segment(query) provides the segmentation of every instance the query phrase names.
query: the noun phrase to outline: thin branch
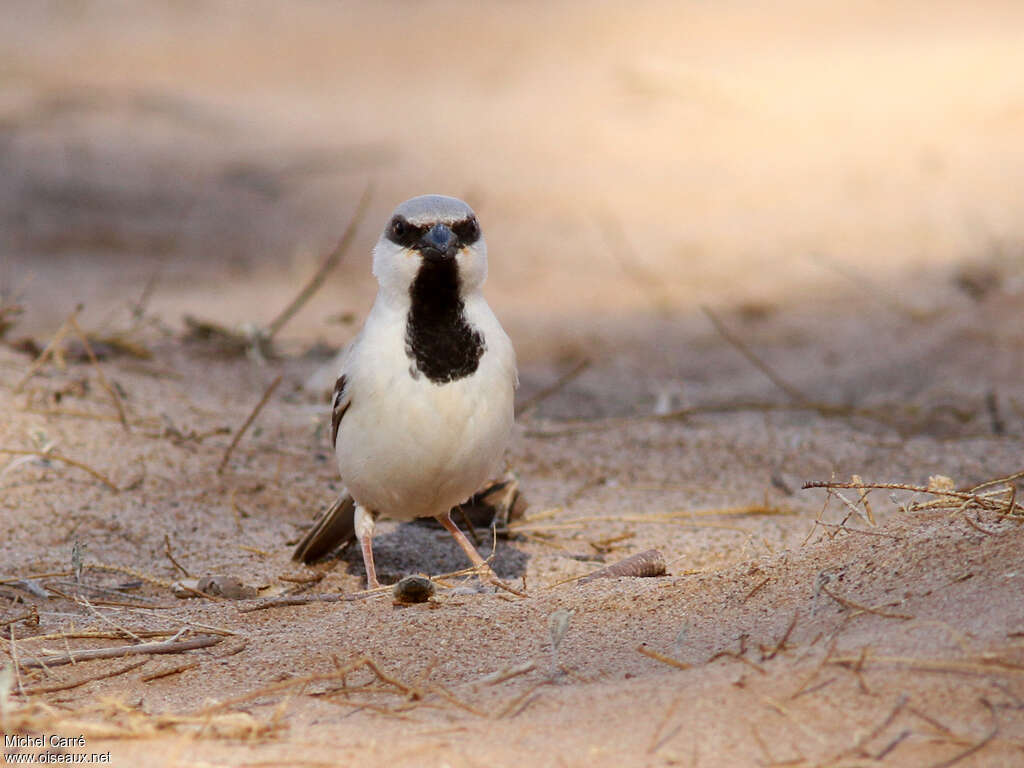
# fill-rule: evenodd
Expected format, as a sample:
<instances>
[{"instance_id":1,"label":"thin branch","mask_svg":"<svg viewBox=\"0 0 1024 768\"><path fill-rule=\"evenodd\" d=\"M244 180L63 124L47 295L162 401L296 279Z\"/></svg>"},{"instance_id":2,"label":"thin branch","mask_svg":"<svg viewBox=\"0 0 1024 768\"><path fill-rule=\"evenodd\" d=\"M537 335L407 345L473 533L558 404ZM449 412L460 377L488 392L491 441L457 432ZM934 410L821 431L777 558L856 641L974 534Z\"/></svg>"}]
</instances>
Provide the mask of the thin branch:
<instances>
[{"instance_id":1,"label":"thin branch","mask_svg":"<svg viewBox=\"0 0 1024 768\"><path fill-rule=\"evenodd\" d=\"M842 596L832 591L825 585L821 585L820 590L845 607L849 609L857 610L887 618L906 620L910 620L915 618L914 616L903 614L887 612L877 608L870 607Z\"/></svg>"},{"instance_id":2,"label":"thin branch","mask_svg":"<svg viewBox=\"0 0 1024 768\"><path fill-rule=\"evenodd\" d=\"M339 680L344 681L348 674L367 665L369 657L364 655L359 657L343 667L339 667L327 673L314 673L300 677L286 679L266 685L251 691L209 705L203 708L199 714L204 716L276 693L294 688L302 688L311 683L320 682L327 682Z\"/></svg>"},{"instance_id":3,"label":"thin branch","mask_svg":"<svg viewBox=\"0 0 1024 768\"><path fill-rule=\"evenodd\" d=\"M982 739L951 758L929 766L929 768L948 768L983 749L996 737L1000 730L998 720L994 710L988 702L983 699L984 703L988 704L993 718L993 726L991 731Z\"/></svg>"},{"instance_id":4,"label":"thin branch","mask_svg":"<svg viewBox=\"0 0 1024 768\"><path fill-rule=\"evenodd\" d=\"M583 358L576 363L571 369L561 376L552 384L542 389L521 403L516 410L516 418L522 418L531 412L547 399L559 392L588 369L591 365L591 359Z\"/></svg>"},{"instance_id":5,"label":"thin branch","mask_svg":"<svg viewBox=\"0 0 1024 768\"><path fill-rule=\"evenodd\" d=\"M80 339L93 367L97 374L101 385L110 397L117 412L119 420L125 431L131 431L121 398L104 374L90 343L87 336L80 327L74 314L68 318L68 324Z\"/></svg>"},{"instance_id":6,"label":"thin branch","mask_svg":"<svg viewBox=\"0 0 1024 768\"><path fill-rule=\"evenodd\" d=\"M118 658L135 655L162 654L176 653L208 647L221 642L224 638L220 636L204 636L181 641L168 641L95 649L72 651L62 656L47 658L44 665L42 661L26 662L21 665L27 668L44 666L51 667L88 660Z\"/></svg>"},{"instance_id":7,"label":"thin branch","mask_svg":"<svg viewBox=\"0 0 1024 768\"><path fill-rule=\"evenodd\" d=\"M795 611L793 618L776 644L770 651L762 654L762 661L768 661L772 659L779 653L786 649L786 645L791 635L797 624L799 617L799 611Z\"/></svg>"},{"instance_id":8,"label":"thin branch","mask_svg":"<svg viewBox=\"0 0 1024 768\"><path fill-rule=\"evenodd\" d=\"M640 644L635 650L643 655L670 666L683 670L691 669L693 665L646 647Z\"/></svg>"},{"instance_id":9,"label":"thin branch","mask_svg":"<svg viewBox=\"0 0 1024 768\"><path fill-rule=\"evenodd\" d=\"M1004 484L1008 485L1014 481L1019 479L1024 478L1024 470L1022 470L1007 476L986 481L974 486L969 489L969 493L976 493L982 489L995 485Z\"/></svg>"},{"instance_id":10,"label":"thin branch","mask_svg":"<svg viewBox=\"0 0 1024 768\"><path fill-rule=\"evenodd\" d=\"M979 507L986 509L1003 511L1004 505L995 499L985 495L955 490L913 485L904 483L876 483L854 482L812 481L803 484L802 489L822 488L831 490L844 488L853 489L867 489L900 490L931 495L939 497L946 497L974 503ZM1020 503L1015 503L1014 508L1024 510ZM1012 508L1008 511L1012 513Z\"/></svg>"},{"instance_id":11,"label":"thin branch","mask_svg":"<svg viewBox=\"0 0 1024 768\"><path fill-rule=\"evenodd\" d=\"M42 458L55 460L82 470L86 472L101 482L116 493L120 492L120 488L104 475L91 467L83 463L54 452L3 448L0 446L0 453L13 455L34 456Z\"/></svg>"},{"instance_id":12,"label":"thin branch","mask_svg":"<svg viewBox=\"0 0 1024 768\"><path fill-rule=\"evenodd\" d=\"M353 593L332 593L309 595L292 595L279 597L261 598L249 605L239 608L239 613L246 613L273 608L306 605L315 603L348 602L367 598L376 595L381 595L392 590L392 586L383 586L376 589Z\"/></svg>"},{"instance_id":13,"label":"thin branch","mask_svg":"<svg viewBox=\"0 0 1024 768\"><path fill-rule=\"evenodd\" d=\"M144 682L150 682L154 680L169 676L193 669L199 666L199 661L193 660L172 667L159 670L153 672L142 676L141 679Z\"/></svg>"},{"instance_id":14,"label":"thin branch","mask_svg":"<svg viewBox=\"0 0 1024 768\"><path fill-rule=\"evenodd\" d=\"M17 642L15 637L13 624L8 626L10 637L10 654L12 659L14 672L18 690L24 696L24 689L20 673L21 665L19 661L17 649Z\"/></svg>"},{"instance_id":15,"label":"thin branch","mask_svg":"<svg viewBox=\"0 0 1024 768\"><path fill-rule=\"evenodd\" d=\"M26 688L22 691L23 695L28 696L72 689L95 681L117 676L135 669L147 663L149 659L145 658L133 662L113 670L103 672L74 681L42 685Z\"/></svg>"},{"instance_id":16,"label":"thin branch","mask_svg":"<svg viewBox=\"0 0 1024 768\"><path fill-rule=\"evenodd\" d=\"M177 568L185 577L190 578L192 576L189 571L176 560L173 555L168 534L165 533L164 540L165 554L175 568Z\"/></svg>"},{"instance_id":17,"label":"thin branch","mask_svg":"<svg viewBox=\"0 0 1024 768\"><path fill-rule=\"evenodd\" d=\"M232 453L244 434L266 404L283 379L283 373L275 378L240 428L236 432L231 442L226 450L220 463L216 471L218 475L222 474L229 460Z\"/></svg>"},{"instance_id":18,"label":"thin branch","mask_svg":"<svg viewBox=\"0 0 1024 768\"><path fill-rule=\"evenodd\" d=\"M783 379L769 366L754 353L744 341L732 333L708 306L700 306L702 311L709 319L717 331L724 339L735 347L743 356L763 373L781 390L793 401L799 403L809 403L809 398L796 388L791 385Z\"/></svg>"},{"instance_id":19,"label":"thin branch","mask_svg":"<svg viewBox=\"0 0 1024 768\"><path fill-rule=\"evenodd\" d=\"M531 672L536 668L536 664L533 660L514 667L499 671L485 676L477 681L488 685L496 685L507 681L517 676Z\"/></svg>"},{"instance_id":20,"label":"thin branch","mask_svg":"<svg viewBox=\"0 0 1024 768\"><path fill-rule=\"evenodd\" d=\"M62 323L50 341L36 359L14 389L15 394L19 394L25 385L41 368L52 356L57 346L63 339L66 335L69 329L69 321L75 317L81 309L81 306L77 306L72 312Z\"/></svg>"},{"instance_id":21,"label":"thin branch","mask_svg":"<svg viewBox=\"0 0 1024 768\"><path fill-rule=\"evenodd\" d=\"M328 275L342 259L354 240L358 227L364 216L372 195L373 183L367 185L348 224L337 245L327 256L317 271L299 293L269 325L267 330L268 340L272 340L281 329L301 308L321 286Z\"/></svg>"}]
</instances>

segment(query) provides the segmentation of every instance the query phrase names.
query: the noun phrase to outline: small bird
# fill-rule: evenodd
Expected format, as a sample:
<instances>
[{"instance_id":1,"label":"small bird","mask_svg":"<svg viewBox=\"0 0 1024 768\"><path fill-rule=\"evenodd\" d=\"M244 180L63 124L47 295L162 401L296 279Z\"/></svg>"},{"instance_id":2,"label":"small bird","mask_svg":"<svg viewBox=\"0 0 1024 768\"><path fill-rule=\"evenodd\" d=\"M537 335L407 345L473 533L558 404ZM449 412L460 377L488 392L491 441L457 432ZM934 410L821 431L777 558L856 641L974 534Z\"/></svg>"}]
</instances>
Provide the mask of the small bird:
<instances>
[{"instance_id":1,"label":"small bird","mask_svg":"<svg viewBox=\"0 0 1024 768\"><path fill-rule=\"evenodd\" d=\"M361 331L343 353L333 398L332 439L345 492L299 543L292 558L309 563L355 536L360 543L369 588L379 587L371 544L377 517L407 521L419 517L435 517L489 580L501 584L479 553L450 519L450 510L470 498L498 469L514 423L514 390L518 383L514 348L480 291L488 273L486 246L475 212L464 202L452 197L424 194L396 207L373 251L373 271L380 288Z\"/></svg>"}]
</instances>

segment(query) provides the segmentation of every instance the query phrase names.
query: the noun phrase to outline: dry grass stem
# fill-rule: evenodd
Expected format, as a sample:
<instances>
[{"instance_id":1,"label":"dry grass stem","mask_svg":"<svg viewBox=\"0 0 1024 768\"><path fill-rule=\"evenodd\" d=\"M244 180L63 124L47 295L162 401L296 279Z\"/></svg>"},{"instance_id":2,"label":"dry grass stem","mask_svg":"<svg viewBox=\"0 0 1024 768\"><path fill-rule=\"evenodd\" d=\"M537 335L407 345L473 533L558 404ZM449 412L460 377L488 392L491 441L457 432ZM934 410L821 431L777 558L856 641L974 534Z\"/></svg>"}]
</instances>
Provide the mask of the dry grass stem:
<instances>
[{"instance_id":1,"label":"dry grass stem","mask_svg":"<svg viewBox=\"0 0 1024 768\"><path fill-rule=\"evenodd\" d=\"M82 470L101 482L111 490L116 493L120 492L120 488L107 477L87 464L67 457L52 450L48 451L25 450L21 449L0 448L0 453L13 455L32 456L57 461Z\"/></svg>"},{"instance_id":2,"label":"dry grass stem","mask_svg":"<svg viewBox=\"0 0 1024 768\"><path fill-rule=\"evenodd\" d=\"M209 647L223 641L223 636L199 637L187 640L146 643L108 648L77 650L61 656L45 657L45 664L41 659L33 662L26 662L22 665L27 668L36 667L50 667L90 660L120 658L125 656L176 653Z\"/></svg>"},{"instance_id":3,"label":"dry grass stem","mask_svg":"<svg viewBox=\"0 0 1024 768\"><path fill-rule=\"evenodd\" d=\"M899 540L903 539L899 535L883 532L852 528L844 524L839 524L827 523L821 520L817 519L813 521L815 526L819 526L828 529L834 529L837 534L840 531L849 533Z\"/></svg>"},{"instance_id":4,"label":"dry grass stem","mask_svg":"<svg viewBox=\"0 0 1024 768\"><path fill-rule=\"evenodd\" d=\"M232 440L226 450L216 471L218 475L222 474L235 448L256 417L269 400L272 395L283 379L283 374L279 374L273 381L263 394L261 398L242 425L236 432Z\"/></svg>"},{"instance_id":5,"label":"dry grass stem","mask_svg":"<svg viewBox=\"0 0 1024 768\"><path fill-rule=\"evenodd\" d=\"M27 581L36 581L49 578L63 577L73 574L69 569L64 571L54 572L39 574L30 574L25 576L0 579L0 585L11 584Z\"/></svg>"},{"instance_id":6,"label":"dry grass stem","mask_svg":"<svg viewBox=\"0 0 1024 768\"><path fill-rule=\"evenodd\" d=\"M590 367L591 362L588 358L583 358L573 365L571 369L561 376L552 384L542 389L522 402L516 409L516 419L525 417L538 407L541 403L558 393Z\"/></svg>"},{"instance_id":7,"label":"dry grass stem","mask_svg":"<svg viewBox=\"0 0 1024 768\"><path fill-rule=\"evenodd\" d=\"M641 645L636 648L636 651L648 657L667 665L683 670L691 669L693 665Z\"/></svg>"},{"instance_id":8,"label":"dry grass stem","mask_svg":"<svg viewBox=\"0 0 1024 768\"><path fill-rule=\"evenodd\" d=\"M193 575L176 560L172 552L169 537L169 535L165 533L163 538L165 555L174 567L184 576L189 578Z\"/></svg>"},{"instance_id":9,"label":"dry grass stem","mask_svg":"<svg viewBox=\"0 0 1024 768\"><path fill-rule=\"evenodd\" d=\"M173 587L173 582L153 576L142 571L124 566L109 564L96 561L91 561L83 565L83 569L92 569L123 574L164 588L169 589Z\"/></svg>"},{"instance_id":10,"label":"dry grass stem","mask_svg":"<svg viewBox=\"0 0 1024 768\"><path fill-rule=\"evenodd\" d=\"M747 665L762 675L767 675L767 670L759 664L747 658L741 653L730 650L721 650L709 657L706 663L709 664L723 657L731 658Z\"/></svg>"},{"instance_id":11,"label":"dry grass stem","mask_svg":"<svg viewBox=\"0 0 1024 768\"><path fill-rule=\"evenodd\" d=\"M796 388L787 382L753 352L745 342L729 330L708 306L700 306L701 310L709 319L717 332L728 342L732 345L750 362L763 373L794 402L805 404L809 402L809 398Z\"/></svg>"},{"instance_id":12,"label":"dry grass stem","mask_svg":"<svg viewBox=\"0 0 1024 768\"><path fill-rule=\"evenodd\" d=\"M524 711L534 699L535 692L542 686L550 684L550 680L543 680L536 683L521 694L513 699L494 716L494 719L503 719L506 717L514 717Z\"/></svg>"},{"instance_id":13,"label":"dry grass stem","mask_svg":"<svg viewBox=\"0 0 1024 768\"><path fill-rule=\"evenodd\" d=\"M330 692L333 694L356 691L345 683L347 676L356 670L364 668L368 669L383 683L401 692L410 700L420 700L424 697L422 691L399 680L384 672L370 656L362 655L345 665L338 666L330 672L316 673L275 682L245 693L208 706L202 709L199 714L205 716L252 701L283 692L301 691L312 683L342 681L343 686Z\"/></svg>"},{"instance_id":14,"label":"dry grass stem","mask_svg":"<svg viewBox=\"0 0 1024 768\"><path fill-rule=\"evenodd\" d=\"M17 641L15 637L13 624L8 627L10 638L9 642L10 646L10 653L18 692L24 695L24 689L20 672L21 666L18 655L17 646Z\"/></svg>"},{"instance_id":15,"label":"dry grass stem","mask_svg":"<svg viewBox=\"0 0 1024 768\"><path fill-rule=\"evenodd\" d=\"M1000 728L997 716L991 704L986 700L982 698L982 702L989 708L993 721L993 725L991 731L983 738L961 752L946 760L928 766L928 768L949 768L954 765L979 752L995 739L999 732Z\"/></svg>"},{"instance_id":16,"label":"dry grass stem","mask_svg":"<svg viewBox=\"0 0 1024 768\"><path fill-rule=\"evenodd\" d=\"M29 636L21 639L21 643L59 639L123 639L128 636L122 631L113 632L109 631L87 630L77 631L71 631ZM167 630L147 630L137 629L132 631L133 636L141 638L167 637L176 635L181 629Z\"/></svg>"},{"instance_id":17,"label":"dry grass stem","mask_svg":"<svg viewBox=\"0 0 1024 768\"><path fill-rule=\"evenodd\" d=\"M663 738L660 737L665 727L675 712L686 694L677 697L669 706L653 732L650 743L646 751L647 755L653 755L670 739L678 732L679 728L673 730Z\"/></svg>"},{"instance_id":18,"label":"dry grass stem","mask_svg":"<svg viewBox=\"0 0 1024 768\"><path fill-rule=\"evenodd\" d=\"M921 672L944 673L984 676L1012 674L1024 675L1024 666L1011 662L986 656L977 656L973 658L952 660L891 656L878 656L868 655L864 657L859 655L835 657L829 660L829 664L851 668L871 665L898 666Z\"/></svg>"},{"instance_id":19,"label":"dry grass stem","mask_svg":"<svg viewBox=\"0 0 1024 768\"><path fill-rule=\"evenodd\" d=\"M355 210L337 245L326 257L316 272L293 300L272 320L267 329L268 338L270 342L284 326L319 289L331 271L336 267L350 247L356 235L359 226L365 214L372 196L373 183L367 185L358 202Z\"/></svg>"},{"instance_id":20,"label":"dry grass stem","mask_svg":"<svg viewBox=\"0 0 1024 768\"><path fill-rule=\"evenodd\" d=\"M879 483L815 481L803 484L802 489L822 488L831 490L841 488L845 488L862 490L866 489L899 490L940 497L937 501L929 504L910 504L907 508L910 512L926 509L946 509L959 506L952 501L967 502L982 509L1001 512L1007 511L1011 514L1024 514L1024 505L1016 502L1008 509L997 497L1011 494L1012 490L1008 488L986 494L980 494L949 489L914 485L902 483Z\"/></svg>"},{"instance_id":21,"label":"dry grass stem","mask_svg":"<svg viewBox=\"0 0 1024 768\"><path fill-rule=\"evenodd\" d=\"M151 659L144 658L112 670L99 673L72 681L35 686L23 689L21 693L26 696L50 693L72 689L96 681L118 676L133 670L149 662Z\"/></svg>"},{"instance_id":22,"label":"dry grass stem","mask_svg":"<svg viewBox=\"0 0 1024 768\"><path fill-rule=\"evenodd\" d=\"M981 483L969 489L968 493L976 494L982 489L997 485L1008 485L1017 480L1024 478L1024 470L1002 477L989 480Z\"/></svg>"},{"instance_id":23,"label":"dry grass stem","mask_svg":"<svg viewBox=\"0 0 1024 768\"><path fill-rule=\"evenodd\" d=\"M476 682L488 685L497 685L503 683L520 675L529 673L536 668L536 664L533 660L517 666L496 672L485 676Z\"/></svg>"},{"instance_id":24,"label":"dry grass stem","mask_svg":"<svg viewBox=\"0 0 1024 768\"><path fill-rule=\"evenodd\" d=\"M0 622L0 628L6 627L17 623L27 619L35 619L38 623L38 612L34 607L24 613L9 619Z\"/></svg>"},{"instance_id":25,"label":"dry grass stem","mask_svg":"<svg viewBox=\"0 0 1024 768\"><path fill-rule=\"evenodd\" d=\"M772 659L781 652L786 650L787 643L799 620L799 612L797 610L783 634L772 649L766 653L762 651L762 661L768 661Z\"/></svg>"},{"instance_id":26,"label":"dry grass stem","mask_svg":"<svg viewBox=\"0 0 1024 768\"><path fill-rule=\"evenodd\" d=\"M50 341L45 347L13 390L15 394L20 393L26 384L42 367L53 355L55 350L69 330L69 321L77 315L81 308L76 308L62 323Z\"/></svg>"},{"instance_id":27,"label":"dry grass stem","mask_svg":"<svg viewBox=\"0 0 1024 768\"><path fill-rule=\"evenodd\" d=\"M109 381L101 368L88 338L79 325L76 318L77 313L73 313L67 320L70 327L80 339L103 389L107 392L114 406L121 424L125 431L131 431L121 397Z\"/></svg>"},{"instance_id":28,"label":"dry grass stem","mask_svg":"<svg viewBox=\"0 0 1024 768\"><path fill-rule=\"evenodd\" d=\"M199 666L199 661L190 661L184 663L150 673L142 676L141 679L143 682L147 682L181 673L195 668Z\"/></svg>"},{"instance_id":29,"label":"dry grass stem","mask_svg":"<svg viewBox=\"0 0 1024 768\"><path fill-rule=\"evenodd\" d=\"M791 722L801 732L821 744L825 744L825 739L822 734L808 726L780 703L767 696L763 696L762 701L783 717Z\"/></svg>"},{"instance_id":30,"label":"dry grass stem","mask_svg":"<svg viewBox=\"0 0 1024 768\"><path fill-rule=\"evenodd\" d=\"M481 718L488 718L488 713L463 701L456 696L444 686L440 684L434 684L430 686L429 690L438 694L450 703L461 709Z\"/></svg>"},{"instance_id":31,"label":"dry grass stem","mask_svg":"<svg viewBox=\"0 0 1024 768\"><path fill-rule=\"evenodd\" d=\"M820 589L821 591L848 609L856 610L886 618L905 620L910 620L916 618L908 614L903 614L886 611L879 608L870 607L837 594L828 588L827 585L821 584Z\"/></svg>"},{"instance_id":32,"label":"dry grass stem","mask_svg":"<svg viewBox=\"0 0 1024 768\"><path fill-rule=\"evenodd\" d=\"M901 694L888 714L873 728L862 736L850 747L840 754L848 754L855 753L864 754L863 751L866 745L876 738L890 726L906 705L909 697L905 694Z\"/></svg>"},{"instance_id":33,"label":"dry grass stem","mask_svg":"<svg viewBox=\"0 0 1024 768\"><path fill-rule=\"evenodd\" d=\"M751 589L744 597L742 602L746 602L771 581L771 577L766 577L760 582Z\"/></svg>"}]
</instances>

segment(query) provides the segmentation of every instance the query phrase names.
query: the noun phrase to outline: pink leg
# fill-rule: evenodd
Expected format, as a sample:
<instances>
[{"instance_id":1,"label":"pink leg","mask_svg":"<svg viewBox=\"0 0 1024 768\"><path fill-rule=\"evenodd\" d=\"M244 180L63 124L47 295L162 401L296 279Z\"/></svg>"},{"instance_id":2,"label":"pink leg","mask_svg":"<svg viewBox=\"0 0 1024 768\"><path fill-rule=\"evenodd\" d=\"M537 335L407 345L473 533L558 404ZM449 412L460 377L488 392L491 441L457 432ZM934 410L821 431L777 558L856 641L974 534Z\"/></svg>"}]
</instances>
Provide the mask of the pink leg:
<instances>
[{"instance_id":1,"label":"pink leg","mask_svg":"<svg viewBox=\"0 0 1024 768\"><path fill-rule=\"evenodd\" d=\"M375 525L374 517L361 506L357 506L355 512L355 519L354 524L356 535L361 547L367 579L367 585L369 589L375 589L381 586L376 576L372 547L372 538Z\"/></svg>"},{"instance_id":2,"label":"pink leg","mask_svg":"<svg viewBox=\"0 0 1024 768\"><path fill-rule=\"evenodd\" d=\"M453 522L450 517L450 511L436 517L436 518L447 531L454 537L456 541L476 567L481 567L485 574L490 578L497 578L490 567L477 551L473 545Z\"/></svg>"}]
</instances>

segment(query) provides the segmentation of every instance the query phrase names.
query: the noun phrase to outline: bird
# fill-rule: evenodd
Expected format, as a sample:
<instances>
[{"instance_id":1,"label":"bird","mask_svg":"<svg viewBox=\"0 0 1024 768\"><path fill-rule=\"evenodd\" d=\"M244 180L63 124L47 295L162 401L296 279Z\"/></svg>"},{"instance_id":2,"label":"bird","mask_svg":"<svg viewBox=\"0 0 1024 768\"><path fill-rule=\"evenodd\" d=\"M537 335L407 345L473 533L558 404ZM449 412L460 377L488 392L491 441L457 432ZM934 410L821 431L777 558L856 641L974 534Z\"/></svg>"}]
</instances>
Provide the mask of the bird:
<instances>
[{"instance_id":1,"label":"bird","mask_svg":"<svg viewBox=\"0 0 1024 768\"><path fill-rule=\"evenodd\" d=\"M372 537L377 518L406 521L433 516L452 536L481 574L500 587L503 583L451 519L450 510L470 498L500 467L514 424L514 392L518 384L515 352L511 341L481 292L488 270L486 243L474 210L459 198L433 194L414 197L396 206L373 250L372 269L378 283L378 292L361 330L341 355L332 401L332 440L344 491L297 545L292 559L309 563L355 538L360 544L369 589L380 587L373 559Z\"/></svg>"}]
</instances>

